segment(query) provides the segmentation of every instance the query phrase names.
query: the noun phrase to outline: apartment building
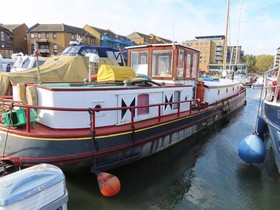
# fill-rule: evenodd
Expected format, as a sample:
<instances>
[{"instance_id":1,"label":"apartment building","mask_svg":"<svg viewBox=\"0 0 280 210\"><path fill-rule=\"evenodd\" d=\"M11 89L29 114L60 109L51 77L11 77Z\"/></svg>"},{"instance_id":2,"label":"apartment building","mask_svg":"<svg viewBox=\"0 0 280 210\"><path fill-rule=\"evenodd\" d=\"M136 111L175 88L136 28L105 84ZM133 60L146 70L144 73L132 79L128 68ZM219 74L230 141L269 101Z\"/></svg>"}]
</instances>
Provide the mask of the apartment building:
<instances>
[{"instance_id":1,"label":"apartment building","mask_svg":"<svg viewBox=\"0 0 280 210\"><path fill-rule=\"evenodd\" d=\"M211 36L196 36L194 40L184 42L182 43L193 48L200 50L200 56L199 67L200 71L208 72L209 70L209 65L213 64L217 64L222 65L223 63L224 52L225 36L223 35L215 35Z\"/></svg>"},{"instance_id":2,"label":"apartment building","mask_svg":"<svg viewBox=\"0 0 280 210\"><path fill-rule=\"evenodd\" d=\"M83 29L96 38L96 45L99 46L103 46L110 47L116 49L125 49L125 47L135 45L135 43L131 40L124 36L117 34L110 30L109 29L107 30L99 28L86 24Z\"/></svg>"},{"instance_id":3,"label":"apartment building","mask_svg":"<svg viewBox=\"0 0 280 210\"><path fill-rule=\"evenodd\" d=\"M274 61L274 67L278 67L279 66L280 58L280 47L278 48L277 49Z\"/></svg>"},{"instance_id":4,"label":"apartment building","mask_svg":"<svg viewBox=\"0 0 280 210\"><path fill-rule=\"evenodd\" d=\"M3 58L10 58L13 53L22 52L26 54L27 52L27 33L28 27L24 24L15 24L11 25L11 24L6 25L4 24L0 24L0 54L1 54Z\"/></svg>"},{"instance_id":5,"label":"apartment building","mask_svg":"<svg viewBox=\"0 0 280 210\"><path fill-rule=\"evenodd\" d=\"M93 36L85 31L84 29L64 24L41 24L37 23L28 30L27 36L28 54L32 54L37 46L38 49L41 56L48 57L48 56L60 54L70 43L72 41L78 41L85 44L96 45L96 37Z\"/></svg>"}]
</instances>

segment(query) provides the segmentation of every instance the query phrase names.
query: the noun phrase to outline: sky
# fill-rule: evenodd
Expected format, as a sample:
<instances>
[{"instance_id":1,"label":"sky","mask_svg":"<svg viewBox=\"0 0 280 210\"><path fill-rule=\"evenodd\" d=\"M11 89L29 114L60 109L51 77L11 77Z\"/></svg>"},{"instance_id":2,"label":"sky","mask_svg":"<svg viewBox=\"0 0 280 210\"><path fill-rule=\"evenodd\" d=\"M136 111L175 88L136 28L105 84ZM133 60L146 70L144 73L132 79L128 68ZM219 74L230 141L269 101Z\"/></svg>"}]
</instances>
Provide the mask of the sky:
<instances>
[{"instance_id":1,"label":"sky","mask_svg":"<svg viewBox=\"0 0 280 210\"><path fill-rule=\"evenodd\" d=\"M110 30L117 34L126 36L134 32L139 32L147 35L151 33L163 38L179 42L194 40L196 36L225 35L226 27L226 22L227 0L97 0L46 0L42 1L36 0L5 0L1 2L0 23L5 24L21 24L25 23L29 28L37 23L42 24L58 24L63 23L67 25L83 28L87 24L91 26ZM241 45L245 55L248 54L258 55L262 54L275 55L277 50L280 46L280 27L279 0L230 0L229 24L228 37L228 45Z\"/></svg>"}]
</instances>

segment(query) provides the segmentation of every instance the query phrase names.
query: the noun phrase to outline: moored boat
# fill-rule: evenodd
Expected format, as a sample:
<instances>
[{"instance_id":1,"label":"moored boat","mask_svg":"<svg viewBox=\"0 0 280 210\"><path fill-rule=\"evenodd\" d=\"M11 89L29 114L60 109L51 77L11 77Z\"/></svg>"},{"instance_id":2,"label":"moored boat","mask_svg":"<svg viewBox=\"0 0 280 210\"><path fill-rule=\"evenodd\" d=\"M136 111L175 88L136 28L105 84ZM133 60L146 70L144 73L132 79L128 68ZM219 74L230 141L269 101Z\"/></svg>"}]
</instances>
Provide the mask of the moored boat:
<instances>
[{"instance_id":1,"label":"moored boat","mask_svg":"<svg viewBox=\"0 0 280 210\"><path fill-rule=\"evenodd\" d=\"M1 102L2 116L0 127L0 145L2 157L0 159L4 164L27 167L41 163L47 163L56 165L68 172L95 171L108 170L131 163L154 154L182 141L213 124L226 117L246 103L245 98L246 90L239 81L226 79L210 80L205 81L198 78L199 51L180 44L163 44L161 45L146 45L127 48L128 52L128 63L130 67L107 65L101 65L93 82L52 82L36 84L13 84L13 99L2 98ZM79 59L87 59L85 56Z\"/></svg>"},{"instance_id":2,"label":"moored boat","mask_svg":"<svg viewBox=\"0 0 280 210\"><path fill-rule=\"evenodd\" d=\"M280 172L280 134L279 136L280 128L280 122L279 118L280 108L280 80L279 67L275 67L265 73L263 79L263 89L260 100L260 104L257 117L256 124L255 132L242 140L239 144L238 151L240 158L249 163L260 163L264 161L266 153L266 139L264 134L268 132L271 141L271 145L274 155L275 162L279 172Z\"/></svg>"},{"instance_id":3,"label":"moored boat","mask_svg":"<svg viewBox=\"0 0 280 210\"><path fill-rule=\"evenodd\" d=\"M279 67L277 67L272 69L265 73L264 78L264 88L262 98L262 104L260 116L264 121L267 126L269 135L271 140L271 143L274 155L276 165L277 165L279 171L280 173L280 134L279 136L280 130L280 121L279 117L280 109L280 80Z\"/></svg>"}]
</instances>

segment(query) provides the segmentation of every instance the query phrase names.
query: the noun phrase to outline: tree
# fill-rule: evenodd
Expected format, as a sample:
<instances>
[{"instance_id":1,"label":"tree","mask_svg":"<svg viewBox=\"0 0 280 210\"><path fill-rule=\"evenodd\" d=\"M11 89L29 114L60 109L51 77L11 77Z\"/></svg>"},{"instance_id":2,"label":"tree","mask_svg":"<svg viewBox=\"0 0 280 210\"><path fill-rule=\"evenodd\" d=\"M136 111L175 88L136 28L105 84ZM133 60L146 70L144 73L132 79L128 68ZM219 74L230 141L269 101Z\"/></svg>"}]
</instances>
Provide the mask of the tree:
<instances>
[{"instance_id":1,"label":"tree","mask_svg":"<svg viewBox=\"0 0 280 210\"><path fill-rule=\"evenodd\" d=\"M273 66L274 58L274 56L270 55L262 54L264 55L260 55L256 56L256 59L257 61L255 65L260 71L265 72L270 68Z\"/></svg>"},{"instance_id":2,"label":"tree","mask_svg":"<svg viewBox=\"0 0 280 210\"><path fill-rule=\"evenodd\" d=\"M245 63L249 65L248 71L250 72L254 72L258 70L255 68L256 61L257 62L256 58L257 57L251 54L249 55L250 54L246 55L245 54L244 59Z\"/></svg>"},{"instance_id":3,"label":"tree","mask_svg":"<svg viewBox=\"0 0 280 210\"><path fill-rule=\"evenodd\" d=\"M244 57L245 63L249 65L248 71L251 72L257 72L261 71L262 72L266 72L273 64L274 60L274 56L270 55L263 54L261 55L255 56L251 54L249 55L245 55Z\"/></svg>"}]
</instances>

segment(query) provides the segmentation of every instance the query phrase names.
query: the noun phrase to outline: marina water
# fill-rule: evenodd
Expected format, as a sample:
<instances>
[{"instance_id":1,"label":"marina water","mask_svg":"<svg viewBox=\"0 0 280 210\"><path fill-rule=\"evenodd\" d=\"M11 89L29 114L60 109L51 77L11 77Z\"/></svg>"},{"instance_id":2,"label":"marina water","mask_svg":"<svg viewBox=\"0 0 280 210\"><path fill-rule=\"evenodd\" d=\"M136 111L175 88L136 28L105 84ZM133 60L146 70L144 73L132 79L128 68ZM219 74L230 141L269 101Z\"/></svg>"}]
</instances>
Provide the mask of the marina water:
<instances>
[{"instance_id":1,"label":"marina water","mask_svg":"<svg viewBox=\"0 0 280 210\"><path fill-rule=\"evenodd\" d=\"M279 209L280 197L280 177L275 164L271 147L267 140L267 154L264 163L253 165L246 163L239 158L237 148L240 140L253 133L255 129L256 118L258 110L261 90L251 89L247 88L247 105L243 107L232 115L229 121L224 121L219 125L213 127L198 135L194 136L170 149L138 162L109 172L119 177L121 184L121 190L119 194L113 197L107 198L100 194L95 174L66 174L66 179L69 195L68 210L89 210L94 209L103 210L140 210L144 209L153 210L217 209L260 210L268 210Z\"/></svg>"}]
</instances>

